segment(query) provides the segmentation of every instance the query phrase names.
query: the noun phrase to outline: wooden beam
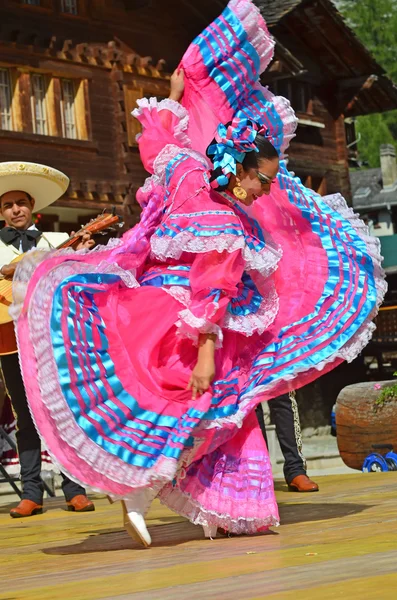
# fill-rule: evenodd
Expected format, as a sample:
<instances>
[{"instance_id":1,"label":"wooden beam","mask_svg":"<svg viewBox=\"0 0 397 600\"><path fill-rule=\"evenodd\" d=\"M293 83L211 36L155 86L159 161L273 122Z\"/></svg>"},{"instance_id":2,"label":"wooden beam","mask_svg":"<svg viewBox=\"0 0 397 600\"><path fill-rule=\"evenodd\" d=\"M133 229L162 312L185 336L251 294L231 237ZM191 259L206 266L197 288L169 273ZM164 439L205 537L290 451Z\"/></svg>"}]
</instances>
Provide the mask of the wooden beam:
<instances>
[{"instance_id":1,"label":"wooden beam","mask_svg":"<svg viewBox=\"0 0 397 600\"><path fill-rule=\"evenodd\" d=\"M361 88L367 81L369 76L367 74L362 76L350 78L346 78L338 80L338 86L340 90L348 90L352 88L358 89L357 88ZM377 78L376 74L374 77L376 77Z\"/></svg>"},{"instance_id":2,"label":"wooden beam","mask_svg":"<svg viewBox=\"0 0 397 600\"><path fill-rule=\"evenodd\" d=\"M202 11L194 6L190 1L191 0L181 0L184 5L193 13L198 20L202 22L205 26L209 25L208 21L203 15Z\"/></svg>"},{"instance_id":3,"label":"wooden beam","mask_svg":"<svg viewBox=\"0 0 397 600\"><path fill-rule=\"evenodd\" d=\"M347 113L351 110L361 94L363 92L370 89L379 78L375 75L370 75L355 94L345 107L341 107L341 113Z\"/></svg>"}]
</instances>

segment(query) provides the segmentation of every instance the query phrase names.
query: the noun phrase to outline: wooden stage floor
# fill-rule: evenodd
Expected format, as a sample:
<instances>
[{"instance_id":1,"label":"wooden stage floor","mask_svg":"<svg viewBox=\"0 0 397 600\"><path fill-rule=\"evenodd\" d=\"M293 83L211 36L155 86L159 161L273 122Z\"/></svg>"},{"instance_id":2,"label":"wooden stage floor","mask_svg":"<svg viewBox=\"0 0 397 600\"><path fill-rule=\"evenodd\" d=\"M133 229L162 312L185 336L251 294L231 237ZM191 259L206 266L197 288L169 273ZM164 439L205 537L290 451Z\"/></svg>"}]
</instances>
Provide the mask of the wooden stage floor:
<instances>
[{"instance_id":1,"label":"wooden stage floor","mask_svg":"<svg viewBox=\"0 0 397 600\"><path fill-rule=\"evenodd\" d=\"M397 596L397 473L359 474L319 477L320 492L313 494L290 494L281 482L277 484L282 525L268 534L249 537L218 538L213 541L203 539L202 531L164 508L156 502L148 516L154 545L149 549L139 549L120 526L120 505L109 505L105 498L97 498L95 513L75 514L66 512L61 499L46 502L46 511L43 515L21 520L13 520L8 516L9 505L0 505L0 600L199 600L300 600L333 600L339 598L350 600L395 600Z\"/></svg>"}]
</instances>

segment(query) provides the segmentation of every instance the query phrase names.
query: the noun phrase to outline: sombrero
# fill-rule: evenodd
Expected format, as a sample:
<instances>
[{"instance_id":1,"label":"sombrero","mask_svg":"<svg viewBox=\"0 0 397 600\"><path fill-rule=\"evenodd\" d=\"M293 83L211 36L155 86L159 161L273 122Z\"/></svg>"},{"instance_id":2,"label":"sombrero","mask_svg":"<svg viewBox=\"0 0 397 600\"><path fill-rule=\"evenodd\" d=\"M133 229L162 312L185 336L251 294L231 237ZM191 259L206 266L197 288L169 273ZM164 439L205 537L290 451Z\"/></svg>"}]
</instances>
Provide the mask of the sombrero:
<instances>
[{"instance_id":1,"label":"sombrero","mask_svg":"<svg viewBox=\"0 0 397 600\"><path fill-rule=\"evenodd\" d=\"M34 212L38 212L54 202L66 192L69 184L69 178L61 172L51 167L35 163L15 161L0 163L0 199L3 194L12 191L23 191L31 195L35 201Z\"/></svg>"}]
</instances>

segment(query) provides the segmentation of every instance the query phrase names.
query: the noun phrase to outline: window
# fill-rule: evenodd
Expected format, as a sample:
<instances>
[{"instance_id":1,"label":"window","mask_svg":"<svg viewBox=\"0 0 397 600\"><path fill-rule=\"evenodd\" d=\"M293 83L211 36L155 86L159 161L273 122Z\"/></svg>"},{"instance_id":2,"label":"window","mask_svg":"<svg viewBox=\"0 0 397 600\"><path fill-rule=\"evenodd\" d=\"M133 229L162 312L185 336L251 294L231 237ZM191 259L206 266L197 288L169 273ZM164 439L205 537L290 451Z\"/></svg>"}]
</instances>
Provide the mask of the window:
<instances>
[{"instance_id":1,"label":"window","mask_svg":"<svg viewBox=\"0 0 397 600\"><path fill-rule=\"evenodd\" d=\"M288 79L279 79L270 84L270 88L274 94L282 96L290 100L293 109L297 112L308 113L312 113L312 99L313 95L311 85L305 82Z\"/></svg>"},{"instance_id":2,"label":"window","mask_svg":"<svg viewBox=\"0 0 397 600\"><path fill-rule=\"evenodd\" d=\"M0 69L0 125L1 129L9 130L13 130L12 121L12 115L11 104L12 100L10 80L9 73L7 69Z\"/></svg>"},{"instance_id":3,"label":"window","mask_svg":"<svg viewBox=\"0 0 397 600\"><path fill-rule=\"evenodd\" d=\"M47 115L46 98L46 83L43 75L39 74L34 74L31 79L32 89L32 94L31 98L32 106L32 110L33 132L39 134L44 135L48 135Z\"/></svg>"},{"instance_id":4,"label":"window","mask_svg":"<svg viewBox=\"0 0 397 600\"><path fill-rule=\"evenodd\" d=\"M355 121L352 119L345 119L345 123L346 141L348 148L350 148L355 151L357 150L357 137L355 127Z\"/></svg>"},{"instance_id":5,"label":"window","mask_svg":"<svg viewBox=\"0 0 397 600\"><path fill-rule=\"evenodd\" d=\"M74 15L78 15L78 0L61 0L61 11L64 13Z\"/></svg>"},{"instance_id":6,"label":"window","mask_svg":"<svg viewBox=\"0 0 397 600\"><path fill-rule=\"evenodd\" d=\"M13 66L6 68L0 68L0 130L55 137L66 138L72 140L91 140L91 123L89 99L89 82L85 79L67 79L45 73L30 72Z\"/></svg>"},{"instance_id":7,"label":"window","mask_svg":"<svg viewBox=\"0 0 397 600\"><path fill-rule=\"evenodd\" d=\"M77 137L75 106L75 89L73 81L65 79L61 79L62 107L62 127L63 137L74 139L78 138Z\"/></svg>"},{"instance_id":8,"label":"window","mask_svg":"<svg viewBox=\"0 0 397 600\"><path fill-rule=\"evenodd\" d=\"M23 0L23 3L26 4L31 5L40 6L41 3L40 0Z\"/></svg>"}]
</instances>

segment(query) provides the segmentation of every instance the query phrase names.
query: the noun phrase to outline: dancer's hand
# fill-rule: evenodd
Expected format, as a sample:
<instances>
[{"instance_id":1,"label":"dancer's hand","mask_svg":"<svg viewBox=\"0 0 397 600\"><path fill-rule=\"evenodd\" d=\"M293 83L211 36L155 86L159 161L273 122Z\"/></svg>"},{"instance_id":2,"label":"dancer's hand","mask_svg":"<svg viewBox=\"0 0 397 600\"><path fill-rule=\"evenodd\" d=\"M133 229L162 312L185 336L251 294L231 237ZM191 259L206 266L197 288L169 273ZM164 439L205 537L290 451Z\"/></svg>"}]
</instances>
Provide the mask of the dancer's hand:
<instances>
[{"instance_id":1,"label":"dancer's hand","mask_svg":"<svg viewBox=\"0 0 397 600\"><path fill-rule=\"evenodd\" d=\"M187 389L192 391L192 399L195 400L197 396L202 394L209 389L211 383L215 376L215 360L209 356L203 358L199 358L192 372Z\"/></svg>"},{"instance_id":2,"label":"dancer's hand","mask_svg":"<svg viewBox=\"0 0 397 600\"><path fill-rule=\"evenodd\" d=\"M171 82L171 89L170 93L169 98L177 102L181 100L185 89L184 72L182 68L177 68L174 72L171 77L170 84Z\"/></svg>"}]
</instances>

